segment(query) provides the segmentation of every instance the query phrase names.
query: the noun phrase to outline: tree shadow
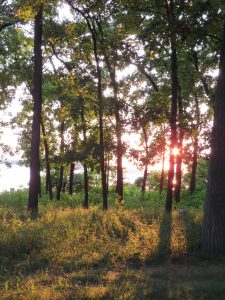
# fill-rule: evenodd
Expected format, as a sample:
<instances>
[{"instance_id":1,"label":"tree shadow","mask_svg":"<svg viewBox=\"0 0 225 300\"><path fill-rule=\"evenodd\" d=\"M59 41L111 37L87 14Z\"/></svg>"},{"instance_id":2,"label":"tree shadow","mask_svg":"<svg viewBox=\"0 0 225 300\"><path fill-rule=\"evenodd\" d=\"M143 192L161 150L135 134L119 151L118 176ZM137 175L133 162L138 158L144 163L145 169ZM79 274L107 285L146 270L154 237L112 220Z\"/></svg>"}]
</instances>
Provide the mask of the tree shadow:
<instances>
[{"instance_id":1,"label":"tree shadow","mask_svg":"<svg viewBox=\"0 0 225 300\"><path fill-rule=\"evenodd\" d=\"M165 211L164 210L162 217L160 225L159 234L159 243L158 248L155 254L155 258L160 259L165 259L169 257L171 253L171 239L172 219L172 215L169 213Z\"/></svg>"}]
</instances>

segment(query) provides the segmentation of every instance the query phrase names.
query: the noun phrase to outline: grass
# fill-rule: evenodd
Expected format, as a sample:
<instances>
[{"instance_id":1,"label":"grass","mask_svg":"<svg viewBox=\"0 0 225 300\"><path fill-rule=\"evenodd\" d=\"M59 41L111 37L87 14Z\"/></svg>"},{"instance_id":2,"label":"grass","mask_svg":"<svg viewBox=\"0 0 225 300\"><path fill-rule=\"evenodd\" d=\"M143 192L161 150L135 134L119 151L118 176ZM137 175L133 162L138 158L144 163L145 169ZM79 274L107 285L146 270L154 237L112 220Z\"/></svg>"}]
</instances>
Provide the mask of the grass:
<instances>
[{"instance_id":1,"label":"grass","mask_svg":"<svg viewBox=\"0 0 225 300\"><path fill-rule=\"evenodd\" d=\"M182 196L182 201L175 208L171 216L164 213L164 197L160 198L157 193L146 193L145 197L141 199L139 191L135 187L130 187L125 190L125 202L124 207L119 207L112 190L110 197L110 209L106 212L102 211L98 201L100 197L96 190L91 196L93 200L90 209L85 210L80 207L82 200L82 194L71 197L66 196L59 202L49 203L44 197L40 203L40 211L36 219L26 211L26 191L0 194L0 299L131 299L224 299L225 289L225 260L221 258L208 258L199 249L199 240L202 211L202 192L189 197L185 192ZM184 216L179 215L179 209L184 207L188 213Z\"/></svg>"}]
</instances>

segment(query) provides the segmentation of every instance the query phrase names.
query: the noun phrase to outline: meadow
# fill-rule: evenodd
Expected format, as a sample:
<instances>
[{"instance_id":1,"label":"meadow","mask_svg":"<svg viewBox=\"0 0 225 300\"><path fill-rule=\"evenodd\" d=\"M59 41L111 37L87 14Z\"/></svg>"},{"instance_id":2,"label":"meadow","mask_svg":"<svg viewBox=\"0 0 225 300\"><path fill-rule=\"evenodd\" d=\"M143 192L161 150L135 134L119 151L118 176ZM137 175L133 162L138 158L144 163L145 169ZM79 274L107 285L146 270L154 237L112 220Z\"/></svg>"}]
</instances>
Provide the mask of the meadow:
<instances>
[{"instance_id":1,"label":"meadow","mask_svg":"<svg viewBox=\"0 0 225 300\"><path fill-rule=\"evenodd\" d=\"M204 189L190 196L188 192L183 192L181 203L175 204L171 215L164 213L165 194L160 196L157 192L147 192L143 199L137 187L131 185L126 187L123 206L119 206L114 192L110 190L110 208L106 211L102 211L100 200L100 193L97 188L92 190L90 194L90 207L87 211L81 207L82 201L82 195L78 193L73 196L63 195L62 200L50 202L43 196L40 202L40 207L38 215L32 215L26 211L27 197L27 190L0 194L0 299L133 299L224 299L225 291L225 260L221 257L214 258L206 256L199 248L199 241L204 195ZM181 209L185 209L185 213L181 213Z\"/></svg>"}]
</instances>

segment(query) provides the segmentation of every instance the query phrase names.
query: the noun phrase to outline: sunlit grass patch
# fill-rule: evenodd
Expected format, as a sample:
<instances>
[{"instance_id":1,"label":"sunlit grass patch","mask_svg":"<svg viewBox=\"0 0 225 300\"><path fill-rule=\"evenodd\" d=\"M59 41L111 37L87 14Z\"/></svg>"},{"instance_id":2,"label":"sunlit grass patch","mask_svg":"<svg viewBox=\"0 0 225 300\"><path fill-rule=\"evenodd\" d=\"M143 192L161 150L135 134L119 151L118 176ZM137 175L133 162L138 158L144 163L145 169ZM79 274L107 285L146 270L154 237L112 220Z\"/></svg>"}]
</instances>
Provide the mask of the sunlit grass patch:
<instances>
[{"instance_id":1,"label":"sunlit grass patch","mask_svg":"<svg viewBox=\"0 0 225 300\"><path fill-rule=\"evenodd\" d=\"M81 207L77 203L72 206L71 199L64 199L62 205L42 201L39 214L34 218L26 211L24 204L14 210L14 200L6 205L1 198L0 215L0 283L1 299L138 299L181 299L196 299L196 295L216 295L220 300L224 273L222 269L218 272L215 266L211 267L212 279L207 272L201 273L205 267L201 267L202 259L198 254L198 247L202 214L197 209L185 208L185 214L180 214L179 207L170 214L164 212L161 199L154 207L155 197L147 197L141 202L137 199L136 209L134 203L134 197L130 202L130 209L126 209L126 198L124 207L111 208L103 212L100 205L91 205L88 210ZM196 268L192 261L201 266ZM206 284L212 284L210 289Z\"/></svg>"}]
</instances>

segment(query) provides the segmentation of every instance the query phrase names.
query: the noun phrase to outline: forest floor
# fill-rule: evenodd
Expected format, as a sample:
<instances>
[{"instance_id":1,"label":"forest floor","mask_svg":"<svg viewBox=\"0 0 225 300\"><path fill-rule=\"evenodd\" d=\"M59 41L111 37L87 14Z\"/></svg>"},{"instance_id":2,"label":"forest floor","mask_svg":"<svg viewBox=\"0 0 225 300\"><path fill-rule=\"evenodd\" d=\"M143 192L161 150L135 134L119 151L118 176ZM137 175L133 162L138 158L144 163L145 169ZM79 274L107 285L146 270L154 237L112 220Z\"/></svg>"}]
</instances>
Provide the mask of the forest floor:
<instances>
[{"instance_id":1,"label":"forest floor","mask_svg":"<svg viewBox=\"0 0 225 300\"><path fill-rule=\"evenodd\" d=\"M110 197L110 207L107 212L103 212L100 206L93 200L90 209L85 210L80 207L82 196L76 195L72 197L66 196L59 202L50 203L45 199L41 199L39 214L35 216L30 215L26 210L26 191L0 194L0 299L97 299L224 299L225 291L225 259L220 257L214 258L208 257L199 250L199 239L202 214L203 192L197 193L191 197L185 192L182 196L182 201L174 206L173 214L169 215L164 213L164 198L154 192L146 194L145 198L140 201L140 193L135 187L128 187L125 192L125 202L124 207L119 207L113 193ZM97 199L98 191L93 191L90 198ZM180 213L179 208L185 208L186 214Z\"/></svg>"}]
</instances>

